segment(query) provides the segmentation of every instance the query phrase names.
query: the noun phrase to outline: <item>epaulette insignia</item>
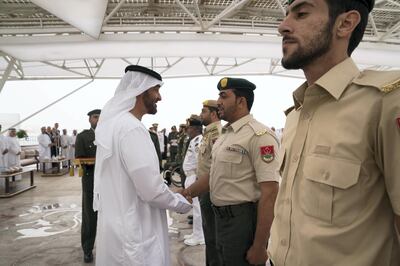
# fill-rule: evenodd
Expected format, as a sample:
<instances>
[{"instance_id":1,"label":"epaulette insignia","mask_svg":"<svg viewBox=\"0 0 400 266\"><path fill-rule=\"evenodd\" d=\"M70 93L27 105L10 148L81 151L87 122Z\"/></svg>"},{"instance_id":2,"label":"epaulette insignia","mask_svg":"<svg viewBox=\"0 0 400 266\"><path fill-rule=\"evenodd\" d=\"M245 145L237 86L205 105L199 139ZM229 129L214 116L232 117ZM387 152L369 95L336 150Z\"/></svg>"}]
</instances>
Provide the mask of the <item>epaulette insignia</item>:
<instances>
[{"instance_id":1,"label":"epaulette insignia","mask_svg":"<svg viewBox=\"0 0 400 266\"><path fill-rule=\"evenodd\" d=\"M400 88L400 79L398 79L398 80L386 85L382 87L381 86L381 91L385 93L388 93L396 89Z\"/></svg>"},{"instance_id":2,"label":"epaulette insignia","mask_svg":"<svg viewBox=\"0 0 400 266\"><path fill-rule=\"evenodd\" d=\"M257 131L255 134L258 136L260 136L265 134L268 130L267 129L263 129L265 130Z\"/></svg>"}]
</instances>

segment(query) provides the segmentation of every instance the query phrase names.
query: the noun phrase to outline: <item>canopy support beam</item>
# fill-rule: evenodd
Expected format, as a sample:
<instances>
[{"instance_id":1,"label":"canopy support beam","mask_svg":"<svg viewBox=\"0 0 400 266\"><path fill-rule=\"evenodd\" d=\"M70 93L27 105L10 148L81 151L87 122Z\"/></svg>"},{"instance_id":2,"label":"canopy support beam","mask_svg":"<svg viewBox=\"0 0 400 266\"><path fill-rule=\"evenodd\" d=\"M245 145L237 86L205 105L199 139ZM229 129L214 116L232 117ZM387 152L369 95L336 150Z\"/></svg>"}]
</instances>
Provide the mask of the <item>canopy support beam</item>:
<instances>
[{"instance_id":1,"label":"canopy support beam","mask_svg":"<svg viewBox=\"0 0 400 266\"><path fill-rule=\"evenodd\" d=\"M15 62L15 58L11 57L11 60L7 60L7 59L4 55L4 57L8 63L8 64L4 72L0 81L0 94L14 66Z\"/></svg>"},{"instance_id":2,"label":"canopy support beam","mask_svg":"<svg viewBox=\"0 0 400 266\"><path fill-rule=\"evenodd\" d=\"M13 124L13 125L6 129L1 132L0 133L6 132L9 128L13 128L21 124L29 119L45 110L59 102L73 94L85 87L94 81L94 79L92 79L76 89L59 98L51 103L42 108L30 115L23 119L17 123Z\"/></svg>"}]
</instances>

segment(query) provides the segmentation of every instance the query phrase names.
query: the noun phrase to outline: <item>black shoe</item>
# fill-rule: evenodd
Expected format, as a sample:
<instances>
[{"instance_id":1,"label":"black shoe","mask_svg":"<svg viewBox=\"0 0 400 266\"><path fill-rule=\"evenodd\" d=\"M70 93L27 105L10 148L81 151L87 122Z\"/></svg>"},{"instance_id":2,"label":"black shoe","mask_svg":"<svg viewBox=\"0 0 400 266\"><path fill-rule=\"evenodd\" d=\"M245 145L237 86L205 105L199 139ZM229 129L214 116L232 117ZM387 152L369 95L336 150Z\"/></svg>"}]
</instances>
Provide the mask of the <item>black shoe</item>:
<instances>
[{"instance_id":1,"label":"black shoe","mask_svg":"<svg viewBox=\"0 0 400 266\"><path fill-rule=\"evenodd\" d=\"M89 263L93 261L93 256L92 252L87 252L89 253L84 253L84 261L85 263Z\"/></svg>"},{"instance_id":2,"label":"black shoe","mask_svg":"<svg viewBox=\"0 0 400 266\"><path fill-rule=\"evenodd\" d=\"M193 220L193 215L188 215L187 218L189 220Z\"/></svg>"},{"instance_id":3,"label":"black shoe","mask_svg":"<svg viewBox=\"0 0 400 266\"><path fill-rule=\"evenodd\" d=\"M188 224L191 225L193 225L193 220L188 220Z\"/></svg>"}]
</instances>

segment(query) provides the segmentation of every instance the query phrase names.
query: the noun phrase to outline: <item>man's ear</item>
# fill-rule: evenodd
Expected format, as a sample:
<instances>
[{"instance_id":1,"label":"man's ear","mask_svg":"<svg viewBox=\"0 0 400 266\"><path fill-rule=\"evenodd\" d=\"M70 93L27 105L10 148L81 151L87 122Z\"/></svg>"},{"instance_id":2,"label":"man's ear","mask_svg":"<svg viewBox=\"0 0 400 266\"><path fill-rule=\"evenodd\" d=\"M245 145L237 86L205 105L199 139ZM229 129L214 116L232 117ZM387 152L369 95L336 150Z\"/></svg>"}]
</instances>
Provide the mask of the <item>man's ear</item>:
<instances>
[{"instance_id":1,"label":"man's ear","mask_svg":"<svg viewBox=\"0 0 400 266\"><path fill-rule=\"evenodd\" d=\"M361 20L361 16L359 12L355 10L351 10L349 11L339 15L336 20L335 26L336 30L336 34L338 38L346 38L350 39L351 36L353 32Z\"/></svg>"}]
</instances>

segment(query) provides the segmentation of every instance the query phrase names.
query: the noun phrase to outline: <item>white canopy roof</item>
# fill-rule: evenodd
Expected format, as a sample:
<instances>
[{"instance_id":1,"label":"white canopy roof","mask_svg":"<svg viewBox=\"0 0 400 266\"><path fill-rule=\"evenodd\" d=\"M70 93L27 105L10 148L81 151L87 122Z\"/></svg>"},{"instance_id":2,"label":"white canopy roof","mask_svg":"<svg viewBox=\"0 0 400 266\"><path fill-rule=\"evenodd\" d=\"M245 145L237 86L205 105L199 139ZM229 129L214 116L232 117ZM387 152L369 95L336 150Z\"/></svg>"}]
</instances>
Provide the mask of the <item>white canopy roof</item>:
<instances>
[{"instance_id":1,"label":"white canopy roof","mask_svg":"<svg viewBox=\"0 0 400 266\"><path fill-rule=\"evenodd\" d=\"M280 66L281 46L277 27L284 16L284 4L287 0L107 0L1 0L0 5L0 72L2 76L0 83L0 91L6 80L51 79L84 78L88 79L101 78L120 78L127 64L140 64L154 69L162 73L164 77L204 76L209 75L282 75L294 77L302 77L302 71L287 71ZM361 68L400 68L400 0L377 0L362 43L353 57Z\"/></svg>"}]
</instances>

